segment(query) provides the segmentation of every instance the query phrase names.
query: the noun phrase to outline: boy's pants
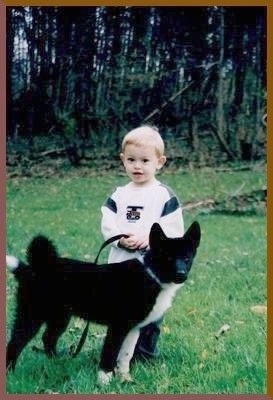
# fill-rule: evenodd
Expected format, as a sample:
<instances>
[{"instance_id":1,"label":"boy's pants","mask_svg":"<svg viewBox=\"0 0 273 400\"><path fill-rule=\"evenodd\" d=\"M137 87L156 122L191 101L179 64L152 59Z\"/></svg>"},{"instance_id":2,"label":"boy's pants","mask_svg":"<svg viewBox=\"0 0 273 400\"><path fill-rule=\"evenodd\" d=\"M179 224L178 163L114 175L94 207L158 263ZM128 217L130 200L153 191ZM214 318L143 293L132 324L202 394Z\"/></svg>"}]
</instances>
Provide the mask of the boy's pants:
<instances>
[{"instance_id":1,"label":"boy's pants","mask_svg":"<svg viewBox=\"0 0 273 400\"><path fill-rule=\"evenodd\" d=\"M137 342L135 349L134 356L137 358L144 358L148 359L157 357L159 355L159 351L157 348L157 343L159 338L160 332L160 326L162 323L164 317L155 322L151 323L140 330L140 335Z\"/></svg>"}]
</instances>

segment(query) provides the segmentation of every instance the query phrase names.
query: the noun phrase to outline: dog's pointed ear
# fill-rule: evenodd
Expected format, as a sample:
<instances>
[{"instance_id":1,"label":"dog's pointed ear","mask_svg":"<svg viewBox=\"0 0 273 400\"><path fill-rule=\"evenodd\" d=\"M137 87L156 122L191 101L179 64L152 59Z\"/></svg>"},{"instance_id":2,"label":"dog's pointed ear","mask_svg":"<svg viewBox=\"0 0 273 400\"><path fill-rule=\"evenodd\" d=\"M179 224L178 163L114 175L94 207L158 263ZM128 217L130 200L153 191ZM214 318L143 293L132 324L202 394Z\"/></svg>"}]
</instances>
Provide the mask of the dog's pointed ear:
<instances>
[{"instance_id":1,"label":"dog's pointed ear","mask_svg":"<svg viewBox=\"0 0 273 400\"><path fill-rule=\"evenodd\" d=\"M201 231L200 224L196 221L194 221L188 229L182 238L188 240L195 243L196 248L199 246L201 237Z\"/></svg>"},{"instance_id":2,"label":"dog's pointed ear","mask_svg":"<svg viewBox=\"0 0 273 400\"><path fill-rule=\"evenodd\" d=\"M149 239L150 246L151 248L156 245L162 240L166 239L166 236L160 225L158 223L154 223L151 228Z\"/></svg>"}]
</instances>

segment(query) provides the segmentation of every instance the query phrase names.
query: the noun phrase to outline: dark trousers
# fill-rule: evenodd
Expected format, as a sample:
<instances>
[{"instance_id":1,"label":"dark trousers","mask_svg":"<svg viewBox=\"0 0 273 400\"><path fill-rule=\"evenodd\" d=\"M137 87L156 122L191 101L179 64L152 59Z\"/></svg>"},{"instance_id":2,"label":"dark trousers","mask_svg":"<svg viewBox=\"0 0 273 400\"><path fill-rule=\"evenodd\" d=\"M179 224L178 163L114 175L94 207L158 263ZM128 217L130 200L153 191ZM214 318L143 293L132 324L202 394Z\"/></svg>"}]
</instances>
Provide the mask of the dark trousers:
<instances>
[{"instance_id":1,"label":"dark trousers","mask_svg":"<svg viewBox=\"0 0 273 400\"><path fill-rule=\"evenodd\" d=\"M158 356L159 352L157 348L157 344L160 334L160 327L163 321L163 316L162 318L155 322L151 323L140 330L140 335L136 344L134 356L138 357L151 358Z\"/></svg>"}]
</instances>

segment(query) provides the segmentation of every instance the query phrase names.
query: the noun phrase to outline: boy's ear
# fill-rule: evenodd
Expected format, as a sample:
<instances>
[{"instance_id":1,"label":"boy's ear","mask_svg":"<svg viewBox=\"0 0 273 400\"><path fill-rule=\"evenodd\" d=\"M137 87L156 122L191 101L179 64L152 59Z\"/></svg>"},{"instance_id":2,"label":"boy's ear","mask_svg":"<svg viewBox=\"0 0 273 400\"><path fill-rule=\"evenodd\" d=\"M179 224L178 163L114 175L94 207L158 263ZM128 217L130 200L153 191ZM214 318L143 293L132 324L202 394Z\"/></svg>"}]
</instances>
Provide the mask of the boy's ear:
<instances>
[{"instance_id":1,"label":"boy's ear","mask_svg":"<svg viewBox=\"0 0 273 400\"><path fill-rule=\"evenodd\" d=\"M123 163L125 161L125 157L123 153L120 153L120 158Z\"/></svg>"},{"instance_id":2,"label":"boy's ear","mask_svg":"<svg viewBox=\"0 0 273 400\"><path fill-rule=\"evenodd\" d=\"M162 155L158 160L158 165L157 169L161 169L166 162L167 159L166 156Z\"/></svg>"}]
</instances>

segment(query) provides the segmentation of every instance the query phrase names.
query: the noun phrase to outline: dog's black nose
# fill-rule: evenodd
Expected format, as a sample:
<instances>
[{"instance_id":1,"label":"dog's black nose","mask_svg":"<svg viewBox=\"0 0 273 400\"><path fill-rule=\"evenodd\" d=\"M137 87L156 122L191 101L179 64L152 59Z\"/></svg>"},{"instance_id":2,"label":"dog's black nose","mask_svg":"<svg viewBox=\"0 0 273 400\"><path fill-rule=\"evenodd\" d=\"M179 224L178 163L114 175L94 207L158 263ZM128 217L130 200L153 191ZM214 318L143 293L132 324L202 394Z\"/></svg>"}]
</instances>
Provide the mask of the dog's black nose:
<instances>
[{"instance_id":1,"label":"dog's black nose","mask_svg":"<svg viewBox=\"0 0 273 400\"><path fill-rule=\"evenodd\" d=\"M182 283L187 280L189 270L190 268L189 261L188 259L184 260L180 259L176 261L176 274L175 283Z\"/></svg>"}]
</instances>

